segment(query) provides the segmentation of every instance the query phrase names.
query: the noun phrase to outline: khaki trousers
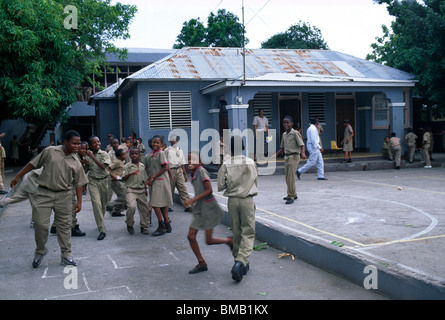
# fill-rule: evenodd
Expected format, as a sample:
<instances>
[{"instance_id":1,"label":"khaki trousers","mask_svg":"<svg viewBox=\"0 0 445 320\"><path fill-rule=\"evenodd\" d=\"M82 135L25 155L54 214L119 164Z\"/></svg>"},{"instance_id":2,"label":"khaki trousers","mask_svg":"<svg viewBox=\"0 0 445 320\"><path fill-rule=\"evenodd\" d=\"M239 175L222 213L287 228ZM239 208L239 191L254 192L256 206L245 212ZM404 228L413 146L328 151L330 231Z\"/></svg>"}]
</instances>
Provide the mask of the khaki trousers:
<instances>
[{"instance_id":1,"label":"khaki trousers","mask_svg":"<svg viewBox=\"0 0 445 320\"><path fill-rule=\"evenodd\" d=\"M134 215L136 211L136 206L139 212L140 220L140 228L148 228L149 224L148 216L149 214L148 203L147 198L145 194L145 189L139 189L127 188L126 199L127 204L126 219L126 223L129 227L134 225Z\"/></svg>"},{"instance_id":2,"label":"khaki trousers","mask_svg":"<svg viewBox=\"0 0 445 320\"><path fill-rule=\"evenodd\" d=\"M89 191L93 209L93 212L95 219L99 232L106 232L105 224L104 221L104 217L106 209L107 198L108 192L108 178L98 179L89 177Z\"/></svg>"},{"instance_id":3,"label":"khaki trousers","mask_svg":"<svg viewBox=\"0 0 445 320\"><path fill-rule=\"evenodd\" d=\"M414 143L408 143L407 148L408 146L408 156L409 162L413 162L416 149L416 144Z\"/></svg>"},{"instance_id":4,"label":"khaki trousers","mask_svg":"<svg viewBox=\"0 0 445 320\"><path fill-rule=\"evenodd\" d=\"M113 212L120 213L125 209L127 203L126 199L127 193L127 189L125 183L121 181L114 180L110 183L112 191L116 194L117 198L111 202L110 201L109 205L112 209Z\"/></svg>"},{"instance_id":5,"label":"khaki trousers","mask_svg":"<svg viewBox=\"0 0 445 320\"><path fill-rule=\"evenodd\" d=\"M401 146L392 146L390 149L391 156L391 160L395 160L395 164L396 166L400 166L401 158Z\"/></svg>"},{"instance_id":6,"label":"khaki trousers","mask_svg":"<svg viewBox=\"0 0 445 320\"><path fill-rule=\"evenodd\" d=\"M232 254L234 258L234 261L241 261L245 267L249 262L249 258L253 250L255 235L255 211L256 207L252 196L244 198L228 197L228 207L233 235L233 247Z\"/></svg>"},{"instance_id":7,"label":"khaki trousers","mask_svg":"<svg viewBox=\"0 0 445 320\"><path fill-rule=\"evenodd\" d=\"M54 211L54 225L56 226L58 242L61 250L61 256L66 257L71 255L71 235L72 213L72 207L66 204L72 204L72 190L70 190L55 192L39 187L35 195L34 205L32 209L32 218L34 225L36 247L35 254L47 254L46 245L50 223L51 212Z\"/></svg>"},{"instance_id":8,"label":"khaki trousers","mask_svg":"<svg viewBox=\"0 0 445 320\"><path fill-rule=\"evenodd\" d=\"M172 197L174 196L175 186L178 190L178 192L180 197L183 202L188 199L189 199L189 195L186 186L183 172L182 167L178 167L180 168L171 168L170 170L172 177L171 181Z\"/></svg>"},{"instance_id":9,"label":"khaki trousers","mask_svg":"<svg viewBox=\"0 0 445 320\"><path fill-rule=\"evenodd\" d=\"M429 152L430 144L428 143L429 144L424 144L423 147L423 151L425 163L425 165L431 165Z\"/></svg>"},{"instance_id":10,"label":"khaki trousers","mask_svg":"<svg viewBox=\"0 0 445 320\"><path fill-rule=\"evenodd\" d=\"M287 197L289 198L296 199L297 197L295 182L295 176L298 165L300 161L300 156L299 154L296 154L287 156L284 157L285 161L285 176L287 188Z\"/></svg>"}]
</instances>

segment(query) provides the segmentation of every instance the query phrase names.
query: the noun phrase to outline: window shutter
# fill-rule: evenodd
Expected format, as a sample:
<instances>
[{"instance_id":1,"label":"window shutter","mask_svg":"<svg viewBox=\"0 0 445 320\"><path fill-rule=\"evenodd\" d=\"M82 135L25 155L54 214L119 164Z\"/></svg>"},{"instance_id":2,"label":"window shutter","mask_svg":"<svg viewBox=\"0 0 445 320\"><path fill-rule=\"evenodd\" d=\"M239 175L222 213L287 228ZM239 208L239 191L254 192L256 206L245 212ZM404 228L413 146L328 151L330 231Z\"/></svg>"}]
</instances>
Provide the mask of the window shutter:
<instances>
[{"instance_id":1,"label":"window shutter","mask_svg":"<svg viewBox=\"0 0 445 320\"><path fill-rule=\"evenodd\" d=\"M192 119L191 110L191 91L149 91L149 103L150 129L162 129L185 128L190 128Z\"/></svg>"},{"instance_id":2,"label":"window shutter","mask_svg":"<svg viewBox=\"0 0 445 320\"><path fill-rule=\"evenodd\" d=\"M325 108L326 103L325 100L325 94L323 93L309 93L309 118L318 118L320 123L325 123L326 121Z\"/></svg>"}]
</instances>

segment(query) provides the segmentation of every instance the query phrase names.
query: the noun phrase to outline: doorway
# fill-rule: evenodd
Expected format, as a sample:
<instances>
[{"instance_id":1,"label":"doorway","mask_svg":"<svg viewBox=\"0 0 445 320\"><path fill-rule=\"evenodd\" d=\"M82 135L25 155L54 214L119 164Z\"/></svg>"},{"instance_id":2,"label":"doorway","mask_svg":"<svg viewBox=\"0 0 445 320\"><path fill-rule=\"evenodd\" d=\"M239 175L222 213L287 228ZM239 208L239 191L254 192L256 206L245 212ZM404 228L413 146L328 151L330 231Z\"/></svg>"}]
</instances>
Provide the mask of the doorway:
<instances>
[{"instance_id":1,"label":"doorway","mask_svg":"<svg viewBox=\"0 0 445 320\"><path fill-rule=\"evenodd\" d=\"M279 101L280 115L279 123L280 131L280 135L281 137L284 131L283 124L283 120L285 116L290 116L294 119L294 124L293 128L296 129L301 126L301 107L300 100L298 99L285 99Z\"/></svg>"},{"instance_id":2,"label":"doorway","mask_svg":"<svg viewBox=\"0 0 445 320\"><path fill-rule=\"evenodd\" d=\"M336 99L336 130L337 144L340 148L340 144L344 137L344 133L345 129L343 122L346 118L350 123L355 133L356 132L355 125L355 104L354 99ZM356 134L354 134L353 142L353 146L355 146Z\"/></svg>"}]
</instances>

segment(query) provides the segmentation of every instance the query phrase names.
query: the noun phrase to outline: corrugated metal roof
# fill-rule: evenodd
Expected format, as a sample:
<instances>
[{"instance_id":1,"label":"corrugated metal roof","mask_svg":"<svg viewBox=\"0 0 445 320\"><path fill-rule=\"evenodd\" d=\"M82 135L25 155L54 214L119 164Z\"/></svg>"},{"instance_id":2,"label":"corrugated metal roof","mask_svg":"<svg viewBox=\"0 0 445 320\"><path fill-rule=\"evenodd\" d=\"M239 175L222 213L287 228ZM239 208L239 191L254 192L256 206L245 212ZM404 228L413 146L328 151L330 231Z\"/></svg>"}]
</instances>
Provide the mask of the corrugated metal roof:
<instances>
[{"instance_id":1,"label":"corrugated metal roof","mask_svg":"<svg viewBox=\"0 0 445 320\"><path fill-rule=\"evenodd\" d=\"M246 78L252 79L264 76L268 74L302 74L331 77L356 78L354 79L369 78L376 80L411 80L413 76L405 72L391 68L372 62L334 51L324 50L259 49L246 49ZM204 80L237 79L243 76L243 63L242 48L194 48L181 49L151 65L146 67L131 75L127 79L147 80L152 79L197 79Z\"/></svg>"}]
</instances>

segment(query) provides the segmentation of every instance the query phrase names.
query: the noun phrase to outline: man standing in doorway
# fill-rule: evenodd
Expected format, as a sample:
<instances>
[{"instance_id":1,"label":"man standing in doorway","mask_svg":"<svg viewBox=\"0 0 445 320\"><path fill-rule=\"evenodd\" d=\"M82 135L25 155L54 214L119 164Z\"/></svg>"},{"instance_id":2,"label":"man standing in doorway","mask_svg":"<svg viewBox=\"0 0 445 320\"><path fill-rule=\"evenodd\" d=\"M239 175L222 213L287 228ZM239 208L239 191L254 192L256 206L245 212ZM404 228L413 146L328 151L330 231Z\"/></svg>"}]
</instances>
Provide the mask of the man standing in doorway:
<instances>
[{"instance_id":1,"label":"man standing in doorway","mask_svg":"<svg viewBox=\"0 0 445 320\"><path fill-rule=\"evenodd\" d=\"M324 176L324 163L321 152L324 152L320 145L319 140L320 140L318 131L316 126L317 118L310 118L310 125L307 131L307 149L309 153L309 157L305 165L301 168L296 171L297 178L300 179L301 174L305 173L312 167L316 164L318 180L328 180Z\"/></svg>"}]
</instances>

